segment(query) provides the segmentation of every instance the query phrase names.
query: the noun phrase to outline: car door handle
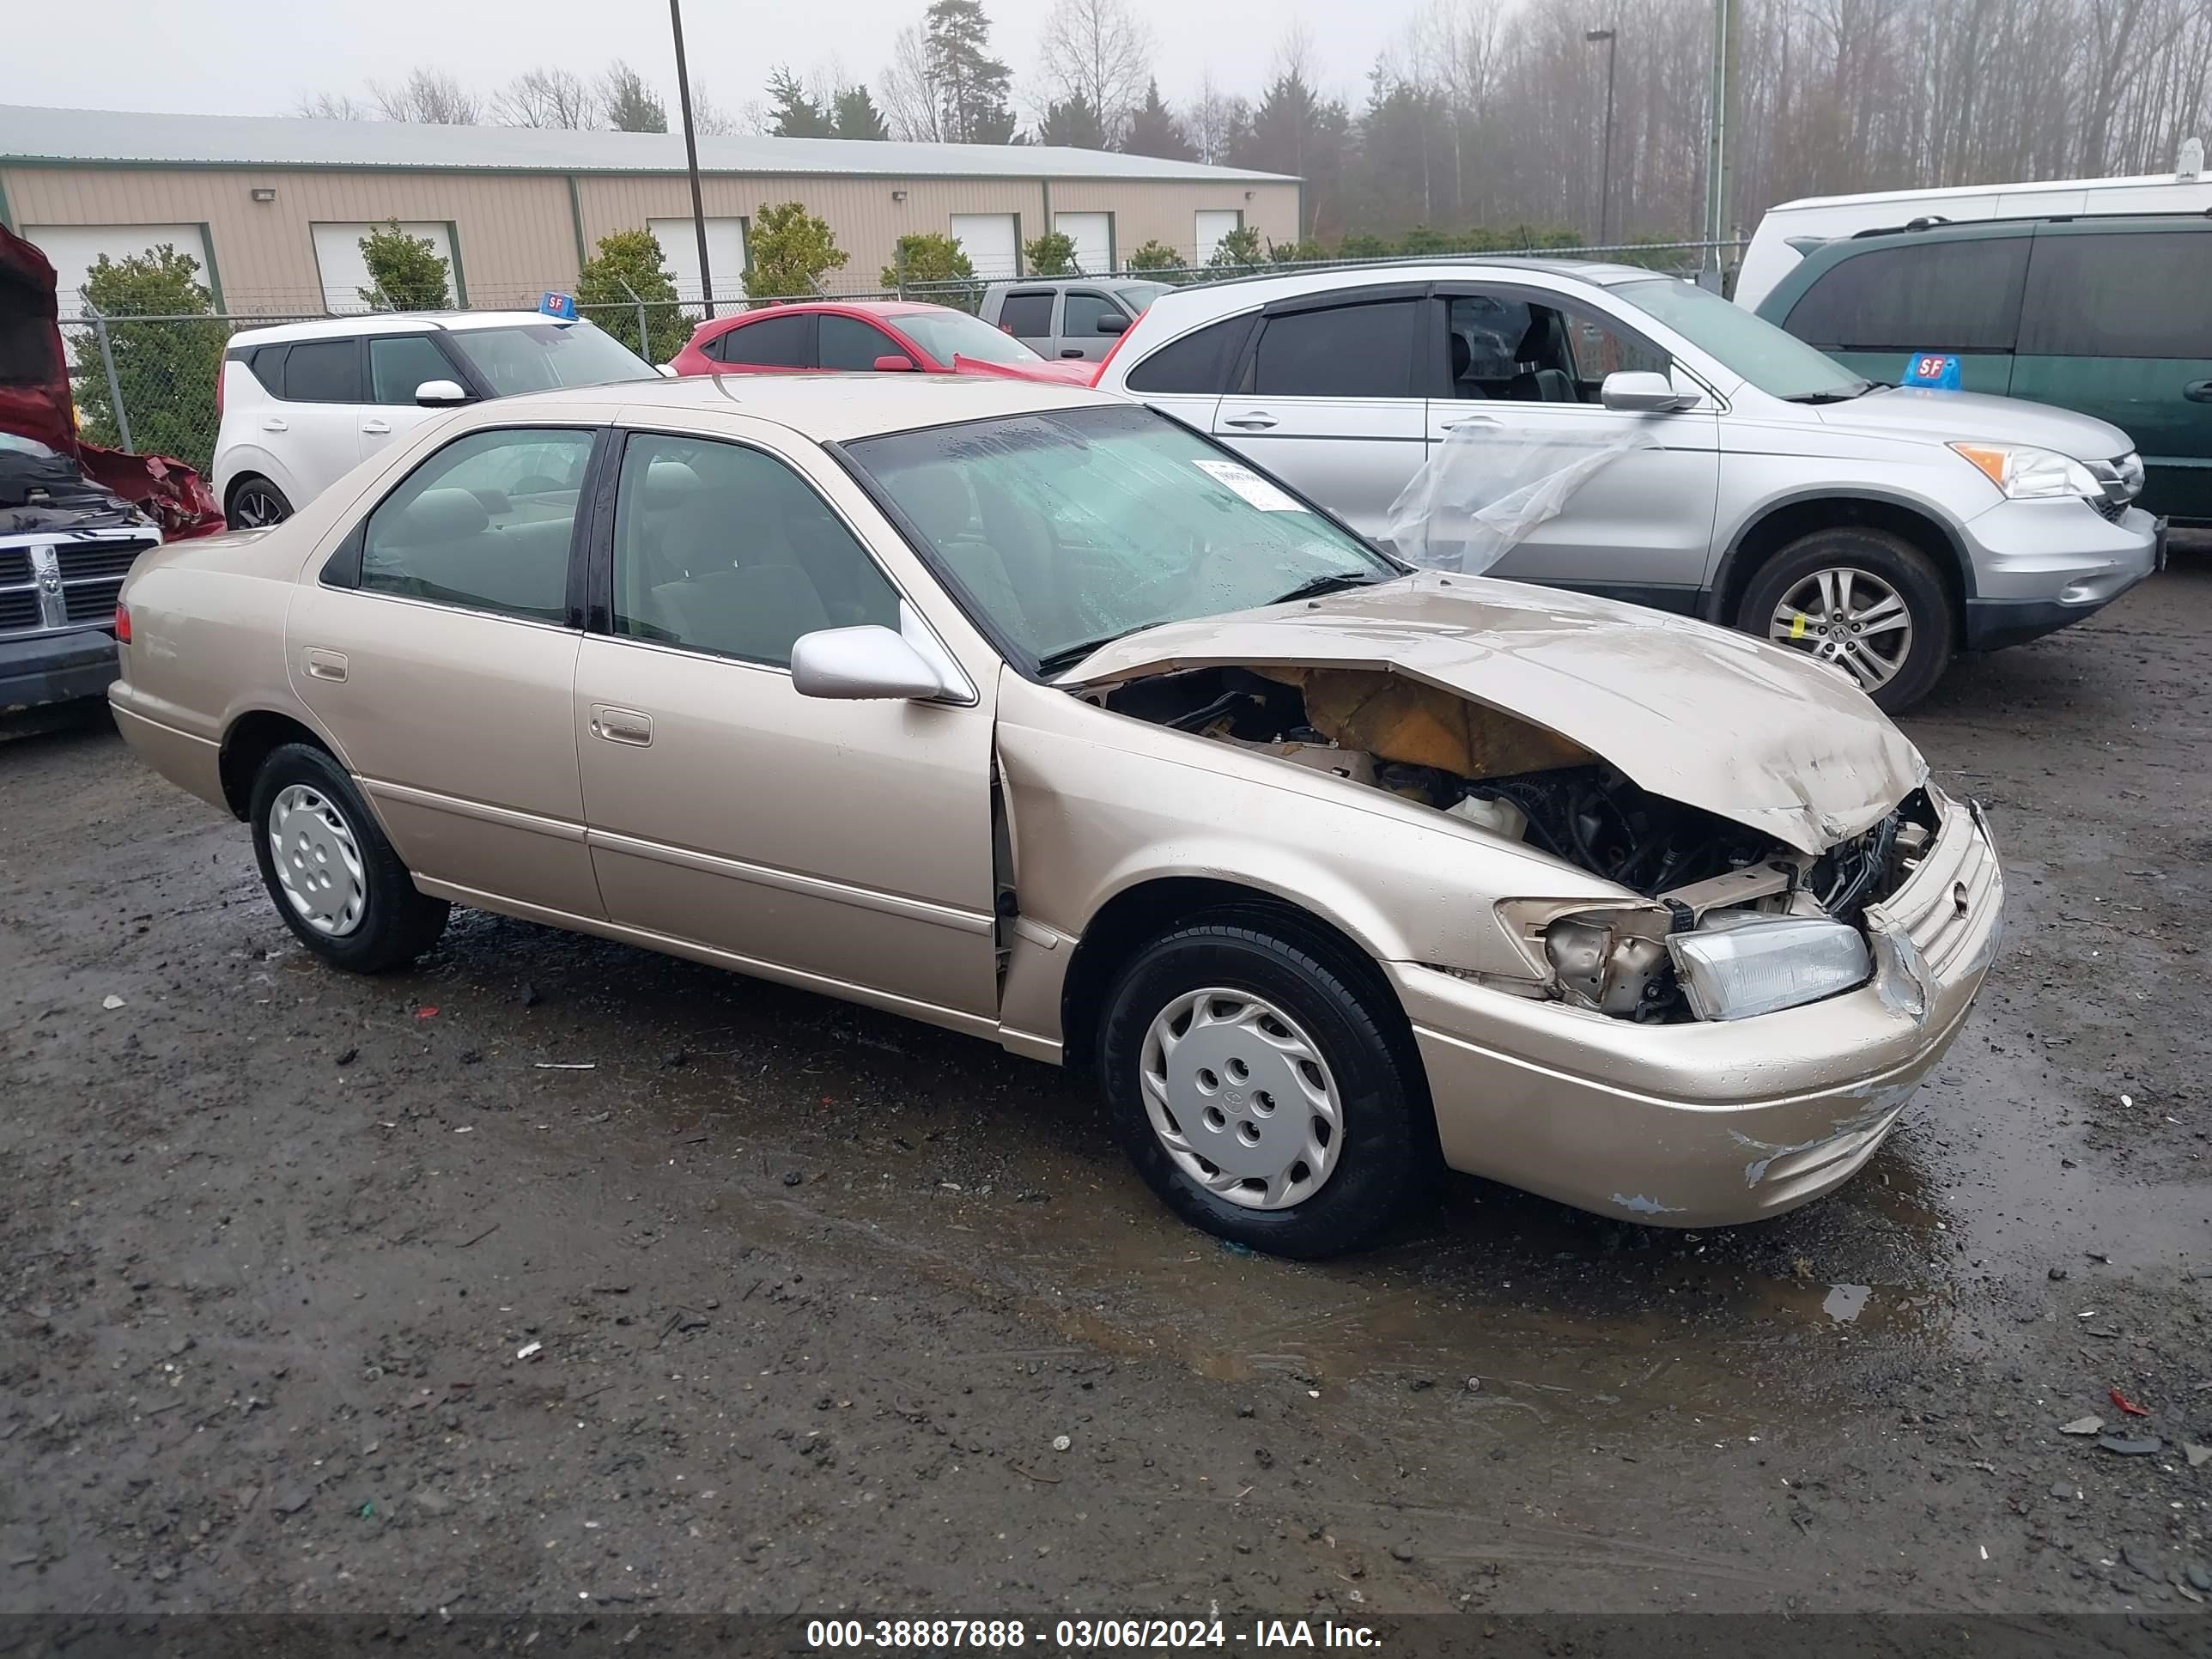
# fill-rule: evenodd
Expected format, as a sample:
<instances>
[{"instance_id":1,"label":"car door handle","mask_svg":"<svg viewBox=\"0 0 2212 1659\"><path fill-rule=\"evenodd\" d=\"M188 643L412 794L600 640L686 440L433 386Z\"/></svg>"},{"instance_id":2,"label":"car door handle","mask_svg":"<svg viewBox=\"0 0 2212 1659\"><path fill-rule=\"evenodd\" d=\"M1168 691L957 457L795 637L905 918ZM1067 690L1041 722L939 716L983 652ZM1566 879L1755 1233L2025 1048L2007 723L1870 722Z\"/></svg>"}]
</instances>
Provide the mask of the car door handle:
<instances>
[{"instance_id":1,"label":"car door handle","mask_svg":"<svg viewBox=\"0 0 2212 1659\"><path fill-rule=\"evenodd\" d=\"M2212 403L2212 380L2204 380L2185 385L2183 393L2185 398L2190 401L2202 403Z\"/></svg>"},{"instance_id":2,"label":"car door handle","mask_svg":"<svg viewBox=\"0 0 2212 1659\"><path fill-rule=\"evenodd\" d=\"M650 716L636 711L611 706L593 704L592 708L591 731L593 736L606 741L637 746L648 746L652 740L652 725Z\"/></svg>"},{"instance_id":3,"label":"car door handle","mask_svg":"<svg viewBox=\"0 0 2212 1659\"><path fill-rule=\"evenodd\" d=\"M1242 415L1224 417L1223 424L1247 429L1264 429L1272 428L1278 424L1277 418L1262 411L1254 411Z\"/></svg>"},{"instance_id":4,"label":"car door handle","mask_svg":"<svg viewBox=\"0 0 2212 1659\"><path fill-rule=\"evenodd\" d=\"M380 417L365 420L361 429L366 434L380 435L388 434L391 429L387 422Z\"/></svg>"},{"instance_id":5,"label":"car door handle","mask_svg":"<svg viewBox=\"0 0 2212 1659\"><path fill-rule=\"evenodd\" d=\"M1500 424L1496 418L1485 416L1473 416L1452 421L1438 422L1437 431L1447 433L1465 427L1480 426L1496 428Z\"/></svg>"},{"instance_id":6,"label":"car door handle","mask_svg":"<svg viewBox=\"0 0 2212 1659\"><path fill-rule=\"evenodd\" d=\"M1059 354L1061 358L1080 359L1084 355L1083 348L1062 348Z\"/></svg>"},{"instance_id":7,"label":"car door handle","mask_svg":"<svg viewBox=\"0 0 2212 1659\"><path fill-rule=\"evenodd\" d=\"M289 430L288 424L283 419L271 416L264 418L261 423L261 430L281 433Z\"/></svg>"},{"instance_id":8,"label":"car door handle","mask_svg":"<svg viewBox=\"0 0 2212 1659\"><path fill-rule=\"evenodd\" d=\"M347 678L348 667L346 657L342 653L318 647L307 647L303 653L303 669L309 678L331 683L343 683Z\"/></svg>"}]
</instances>

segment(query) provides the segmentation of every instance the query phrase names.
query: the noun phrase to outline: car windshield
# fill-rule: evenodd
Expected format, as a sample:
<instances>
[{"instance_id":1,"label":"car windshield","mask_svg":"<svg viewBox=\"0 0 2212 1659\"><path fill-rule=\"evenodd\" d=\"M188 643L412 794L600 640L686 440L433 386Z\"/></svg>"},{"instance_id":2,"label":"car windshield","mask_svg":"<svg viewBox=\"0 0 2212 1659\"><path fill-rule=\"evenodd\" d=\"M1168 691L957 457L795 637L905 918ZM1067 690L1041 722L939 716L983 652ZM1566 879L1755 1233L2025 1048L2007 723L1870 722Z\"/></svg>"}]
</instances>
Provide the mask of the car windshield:
<instances>
[{"instance_id":1,"label":"car windshield","mask_svg":"<svg viewBox=\"0 0 2212 1659\"><path fill-rule=\"evenodd\" d=\"M1859 395L1873 386L1827 356L1735 303L1688 282L1671 277L1627 282L1611 288L1610 293L1668 325L1762 392L1782 399L1802 402L1833 401Z\"/></svg>"},{"instance_id":2,"label":"car windshield","mask_svg":"<svg viewBox=\"0 0 2212 1659\"><path fill-rule=\"evenodd\" d=\"M454 329L447 337L497 397L554 389L658 377L654 368L587 320L480 329Z\"/></svg>"},{"instance_id":3,"label":"car windshield","mask_svg":"<svg viewBox=\"0 0 2212 1659\"><path fill-rule=\"evenodd\" d=\"M1170 291L1169 285L1154 283L1134 283L1117 286L1113 292L1139 314L1162 295Z\"/></svg>"},{"instance_id":4,"label":"car windshield","mask_svg":"<svg viewBox=\"0 0 2212 1659\"><path fill-rule=\"evenodd\" d=\"M1212 442L1143 408L1085 407L963 423L851 442L844 451L925 539L938 570L1029 666L1050 673L1072 666L1101 644L1142 629L1394 578L1399 568Z\"/></svg>"},{"instance_id":5,"label":"car windshield","mask_svg":"<svg viewBox=\"0 0 2212 1659\"><path fill-rule=\"evenodd\" d=\"M1040 355L1015 338L969 314L948 310L902 313L891 319L896 327L913 339L936 363L950 367L957 356L994 364L1042 362Z\"/></svg>"}]
</instances>

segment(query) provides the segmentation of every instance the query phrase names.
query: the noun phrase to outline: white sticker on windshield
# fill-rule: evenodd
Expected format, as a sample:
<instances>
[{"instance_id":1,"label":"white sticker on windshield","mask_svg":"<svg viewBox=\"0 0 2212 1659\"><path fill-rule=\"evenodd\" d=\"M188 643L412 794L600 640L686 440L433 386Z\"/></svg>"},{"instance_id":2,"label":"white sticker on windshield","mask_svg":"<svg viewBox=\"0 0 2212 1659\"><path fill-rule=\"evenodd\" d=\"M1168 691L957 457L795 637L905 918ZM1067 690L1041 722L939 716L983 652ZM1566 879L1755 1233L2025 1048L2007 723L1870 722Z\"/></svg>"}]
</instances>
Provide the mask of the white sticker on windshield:
<instances>
[{"instance_id":1,"label":"white sticker on windshield","mask_svg":"<svg viewBox=\"0 0 2212 1659\"><path fill-rule=\"evenodd\" d=\"M1227 460L1201 459L1193 464L1260 510L1273 512L1303 512L1306 508L1280 489L1240 464Z\"/></svg>"}]
</instances>

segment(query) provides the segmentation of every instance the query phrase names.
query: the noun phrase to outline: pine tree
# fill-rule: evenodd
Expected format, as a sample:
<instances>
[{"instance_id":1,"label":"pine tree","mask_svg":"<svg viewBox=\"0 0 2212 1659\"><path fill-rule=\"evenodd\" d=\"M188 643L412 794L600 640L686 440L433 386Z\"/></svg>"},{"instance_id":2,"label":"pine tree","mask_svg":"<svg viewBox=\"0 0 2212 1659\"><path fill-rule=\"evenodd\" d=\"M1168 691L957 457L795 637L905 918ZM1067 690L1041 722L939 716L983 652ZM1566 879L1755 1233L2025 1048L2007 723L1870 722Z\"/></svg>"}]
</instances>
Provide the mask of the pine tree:
<instances>
[{"instance_id":1,"label":"pine tree","mask_svg":"<svg viewBox=\"0 0 2212 1659\"><path fill-rule=\"evenodd\" d=\"M1067 100L1049 105L1037 131L1036 140L1040 144L1099 150L1108 148L1104 125L1098 110L1079 92Z\"/></svg>"},{"instance_id":2,"label":"pine tree","mask_svg":"<svg viewBox=\"0 0 2212 1659\"><path fill-rule=\"evenodd\" d=\"M1132 112L1120 148L1126 153L1170 160L1194 161L1198 157L1179 120L1164 100L1155 79L1149 83L1145 101Z\"/></svg>"},{"instance_id":3,"label":"pine tree","mask_svg":"<svg viewBox=\"0 0 2212 1659\"><path fill-rule=\"evenodd\" d=\"M1009 98L1010 69L989 52L990 24L979 0L935 0L927 13L927 58L930 78L940 103L945 138L948 143L1002 143L1012 142L1016 122Z\"/></svg>"},{"instance_id":4,"label":"pine tree","mask_svg":"<svg viewBox=\"0 0 2212 1659\"><path fill-rule=\"evenodd\" d=\"M834 122L836 137L847 139L882 141L890 138L888 125L865 84L855 84L837 93L834 102Z\"/></svg>"},{"instance_id":5,"label":"pine tree","mask_svg":"<svg viewBox=\"0 0 2212 1659\"><path fill-rule=\"evenodd\" d=\"M814 101L788 65L778 65L772 72L766 86L770 102L771 132L775 136L792 137L825 137L837 136L830 113Z\"/></svg>"}]
</instances>

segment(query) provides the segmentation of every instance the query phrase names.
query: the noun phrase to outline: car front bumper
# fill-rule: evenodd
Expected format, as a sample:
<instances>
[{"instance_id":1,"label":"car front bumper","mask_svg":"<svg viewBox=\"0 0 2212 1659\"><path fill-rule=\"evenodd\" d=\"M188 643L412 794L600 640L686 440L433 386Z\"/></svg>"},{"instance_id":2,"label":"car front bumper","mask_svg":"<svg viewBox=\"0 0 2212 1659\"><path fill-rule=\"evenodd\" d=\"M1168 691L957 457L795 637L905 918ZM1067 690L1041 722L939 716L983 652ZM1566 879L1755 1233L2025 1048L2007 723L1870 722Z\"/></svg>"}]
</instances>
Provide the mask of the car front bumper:
<instances>
[{"instance_id":1,"label":"car front bumper","mask_svg":"<svg viewBox=\"0 0 2212 1659\"><path fill-rule=\"evenodd\" d=\"M93 628L0 640L0 715L103 695L118 675L118 654L114 636L101 629Z\"/></svg>"},{"instance_id":2,"label":"car front bumper","mask_svg":"<svg viewBox=\"0 0 2212 1659\"><path fill-rule=\"evenodd\" d=\"M1832 1190L1865 1164L1896 1124L1911 1092L1954 1040L1996 951L2002 900L2002 872L1978 809L1947 801L1936 842L1902 888L1868 913L1870 930L1901 930L1918 956L1916 987L1886 974L1858 990L1804 1006L1740 1021L1644 1025L1511 994L1414 963L1388 963L1426 1069L1443 1157L1449 1165L1617 1218L1684 1228L1725 1224L1777 1216Z\"/></svg>"},{"instance_id":3,"label":"car front bumper","mask_svg":"<svg viewBox=\"0 0 2212 1659\"><path fill-rule=\"evenodd\" d=\"M2007 501L1984 513L1969 525L1975 594L1966 601L1963 641L1970 650L1990 650L2027 641L2092 615L2161 567L2165 551L2166 522L2139 508L2129 508L2117 521L2105 519L2082 503L2066 501Z\"/></svg>"}]
</instances>

